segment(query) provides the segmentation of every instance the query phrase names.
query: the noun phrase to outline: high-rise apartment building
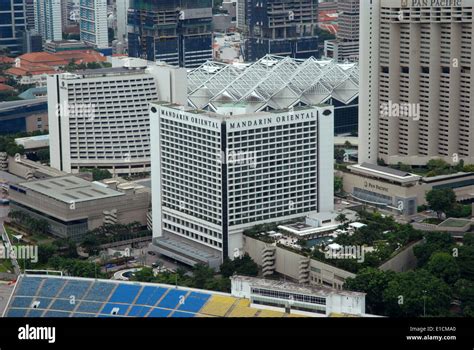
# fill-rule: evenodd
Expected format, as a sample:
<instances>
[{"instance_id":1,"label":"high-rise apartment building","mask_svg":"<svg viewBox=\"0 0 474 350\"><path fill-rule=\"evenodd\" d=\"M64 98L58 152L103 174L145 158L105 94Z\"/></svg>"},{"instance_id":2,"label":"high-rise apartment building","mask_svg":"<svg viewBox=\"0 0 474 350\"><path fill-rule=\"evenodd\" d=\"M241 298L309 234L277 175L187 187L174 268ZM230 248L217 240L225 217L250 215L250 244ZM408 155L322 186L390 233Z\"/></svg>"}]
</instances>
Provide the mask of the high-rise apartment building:
<instances>
[{"instance_id":1,"label":"high-rise apartment building","mask_svg":"<svg viewBox=\"0 0 474 350\"><path fill-rule=\"evenodd\" d=\"M35 31L42 36L44 41L62 41L62 7L61 0L35 0L34 4L35 6L34 10L35 18Z\"/></svg>"},{"instance_id":2,"label":"high-rise apartment building","mask_svg":"<svg viewBox=\"0 0 474 350\"><path fill-rule=\"evenodd\" d=\"M26 17L27 29L31 30L34 29L35 29L35 3L34 5L35 0L25 0Z\"/></svg>"},{"instance_id":3,"label":"high-rise apartment building","mask_svg":"<svg viewBox=\"0 0 474 350\"><path fill-rule=\"evenodd\" d=\"M114 174L128 174L150 172L150 148L149 103L158 100L186 103L186 70L151 64L139 59L124 59L120 66L110 68L80 71L73 73L66 73L48 77L48 96L51 166L63 171L77 173L82 168L94 168L105 169Z\"/></svg>"},{"instance_id":4,"label":"high-rise apartment building","mask_svg":"<svg viewBox=\"0 0 474 350\"><path fill-rule=\"evenodd\" d=\"M242 253L243 242L242 231L257 224L282 221L304 216L312 212L327 212L333 210L333 106L323 105L266 112L246 113L244 106L225 109L225 115L168 104L152 103L150 113L151 131L152 177L153 241L156 251L187 264L206 263L215 268L219 266L225 256L232 258Z\"/></svg>"},{"instance_id":5,"label":"high-rise apartment building","mask_svg":"<svg viewBox=\"0 0 474 350\"><path fill-rule=\"evenodd\" d=\"M108 35L107 12L107 0L80 0L79 17L80 15L80 39L85 42L92 45L97 48L105 48L109 47Z\"/></svg>"},{"instance_id":6,"label":"high-rise apartment building","mask_svg":"<svg viewBox=\"0 0 474 350\"><path fill-rule=\"evenodd\" d=\"M62 28L65 29L66 29L68 25L71 15L69 10L70 6L69 0L61 0L61 8Z\"/></svg>"},{"instance_id":7,"label":"high-rise apartment building","mask_svg":"<svg viewBox=\"0 0 474 350\"><path fill-rule=\"evenodd\" d=\"M4 48L9 50L12 55L17 55L22 53L23 34L26 29L26 5L25 0L2 0L0 3L0 49Z\"/></svg>"},{"instance_id":8,"label":"high-rise apartment building","mask_svg":"<svg viewBox=\"0 0 474 350\"><path fill-rule=\"evenodd\" d=\"M281 0L239 0L238 7L238 25L243 32L244 42L244 56L247 61L255 61L268 54L301 58L316 57L318 52L318 43L316 32L318 25L318 2L313 0L297 0L293 1Z\"/></svg>"},{"instance_id":9,"label":"high-rise apartment building","mask_svg":"<svg viewBox=\"0 0 474 350\"><path fill-rule=\"evenodd\" d=\"M359 140L359 162L375 163L380 159L389 164L405 163L415 165L424 165L432 158L441 158L451 163L463 160L467 163L474 163L474 132L473 87L474 71L472 66L473 40L472 35L474 0L422 0L373 0L361 2L360 69Z\"/></svg>"},{"instance_id":10,"label":"high-rise apartment building","mask_svg":"<svg viewBox=\"0 0 474 350\"><path fill-rule=\"evenodd\" d=\"M339 61L358 61L359 55L359 36L360 6L360 0L337 0L338 16L338 30L336 40L325 41L325 57L331 57Z\"/></svg>"},{"instance_id":11,"label":"high-rise apartment building","mask_svg":"<svg viewBox=\"0 0 474 350\"><path fill-rule=\"evenodd\" d=\"M212 46L213 42L212 23L212 0L155 0L151 1L139 0L131 0L130 5L128 38L129 42L129 56L134 57L140 57L152 61L163 61L169 64L190 68L199 66L208 60L212 60L213 55Z\"/></svg>"}]
</instances>

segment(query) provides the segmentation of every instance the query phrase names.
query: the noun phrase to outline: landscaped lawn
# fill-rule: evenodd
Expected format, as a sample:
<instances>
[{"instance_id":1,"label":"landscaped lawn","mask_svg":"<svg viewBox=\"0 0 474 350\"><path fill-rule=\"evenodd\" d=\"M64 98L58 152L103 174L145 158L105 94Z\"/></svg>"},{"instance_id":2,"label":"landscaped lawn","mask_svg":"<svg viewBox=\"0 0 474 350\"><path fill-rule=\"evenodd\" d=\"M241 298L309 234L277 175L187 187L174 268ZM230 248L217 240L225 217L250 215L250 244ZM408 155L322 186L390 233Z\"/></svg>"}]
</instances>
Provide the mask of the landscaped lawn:
<instances>
[{"instance_id":1,"label":"landscaped lawn","mask_svg":"<svg viewBox=\"0 0 474 350\"><path fill-rule=\"evenodd\" d=\"M44 234L31 234L25 235L16 231L15 229L10 226L6 225L5 224L5 228L9 236L12 243L16 243L18 241L12 236L15 235L22 234L24 238L28 239L28 240L33 242L31 243L41 244L54 242L52 241L56 240L52 237L48 235Z\"/></svg>"},{"instance_id":2,"label":"landscaped lawn","mask_svg":"<svg viewBox=\"0 0 474 350\"><path fill-rule=\"evenodd\" d=\"M469 220L461 220L453 218L450 218L445 221L439 226L446 227L462 227L466 226L469 222Z\"/></svg>"},{"instance_id":3,"label":"landscaped lawn","mask_svg":"<svg viewBox=\"0 0 474 350\"><path fill-rule=\"evenodd\" d=\"M443 220L436 218L428 218L422 221L424 222L422 223L437 225L444 221Z\"/></svg>"}]
</instances>

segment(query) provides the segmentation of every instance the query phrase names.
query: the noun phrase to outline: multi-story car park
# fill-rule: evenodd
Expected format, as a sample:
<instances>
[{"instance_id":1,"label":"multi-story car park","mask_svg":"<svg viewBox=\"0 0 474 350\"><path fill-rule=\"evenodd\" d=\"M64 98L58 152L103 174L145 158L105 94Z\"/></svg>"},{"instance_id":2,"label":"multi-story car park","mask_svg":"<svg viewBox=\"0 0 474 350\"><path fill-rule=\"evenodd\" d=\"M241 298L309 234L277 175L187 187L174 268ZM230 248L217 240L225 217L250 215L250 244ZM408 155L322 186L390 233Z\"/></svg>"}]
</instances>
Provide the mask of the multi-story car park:
<instances>
[{"instance_id":1,"label":"multi-story car park","mask_svg":"<svg viewBox=\"0 0 474 350\"><path fill-rule=\"evenodd\" d=\"M140 59L125 59L119 67L81 71L56 75L48 77L48 104L50 136L51 166L63 171L77 173L82 168L93 168L106 169L114 174L126 174L150 172L150 155L149 106L150 101L162 100L186 103L186 70L163 65L156 65Z\"/></svg>"},{"instance_id":2,"label":"multi-story car park","mask_svg":"<svg viewBox=\"0 0 474 350\"><path fill-rule=\"evenodd\" d=\"M242 231L258 223L277 222L304 216L308 213L332 211L333 205L333 107L326 105L244 114L240 114L227 110L225 115L162 103L152 103L150 116L151 122L152 185L153 195L153 234L155 247L159 252L191 265L201 262L217 268L224 257L234 257L242 254Z\"/></svg>"},{"instance_id":3,"label":"multi-story car park","mask_svg":"<svg viewBox=\"0 0 474 350\"><path fill-rule=\"evenodd\" d=\"M474 72L472 65L473 38L472 33L474 0L421 1L415 0L374 0L361 2L360 86L359 133L360 140L359 161L375 164L380 157L387 164L405 163L415 165L424 165L432 158L441 158L452 164L462 159L466 163L474 163L474 135L473 86Z\"/></svg>"}]
</instances>

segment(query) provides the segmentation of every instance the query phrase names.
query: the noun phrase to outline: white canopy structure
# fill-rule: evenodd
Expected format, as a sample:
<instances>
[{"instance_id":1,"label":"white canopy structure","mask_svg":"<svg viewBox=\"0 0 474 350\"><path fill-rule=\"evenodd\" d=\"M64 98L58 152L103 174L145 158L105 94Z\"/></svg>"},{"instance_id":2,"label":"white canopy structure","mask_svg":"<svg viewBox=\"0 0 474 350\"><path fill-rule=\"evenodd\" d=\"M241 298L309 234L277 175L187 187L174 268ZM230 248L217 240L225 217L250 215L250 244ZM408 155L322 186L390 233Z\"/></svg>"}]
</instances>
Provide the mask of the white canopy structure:
<instances>
[{"instance_id":1,"label":"white canopy structure","mask_svg":"<svg viewBox=\"0 0 474 350\"><path fill-rule=\"evenodd\" d=\"M222 105L245 105L249 112L268 110L275 110L303 105L316 105L325 103L332 99L348 104L358 97L359 73L359 67L357 63L338 63L332 60L317 60L313 57L305 60L296 59L271 55L267 55L253 64L225 64L217 62L209 61L199 67L188 72L188 103L198 109L207 109L215 111Z\"/></svg>"}]
</instances>

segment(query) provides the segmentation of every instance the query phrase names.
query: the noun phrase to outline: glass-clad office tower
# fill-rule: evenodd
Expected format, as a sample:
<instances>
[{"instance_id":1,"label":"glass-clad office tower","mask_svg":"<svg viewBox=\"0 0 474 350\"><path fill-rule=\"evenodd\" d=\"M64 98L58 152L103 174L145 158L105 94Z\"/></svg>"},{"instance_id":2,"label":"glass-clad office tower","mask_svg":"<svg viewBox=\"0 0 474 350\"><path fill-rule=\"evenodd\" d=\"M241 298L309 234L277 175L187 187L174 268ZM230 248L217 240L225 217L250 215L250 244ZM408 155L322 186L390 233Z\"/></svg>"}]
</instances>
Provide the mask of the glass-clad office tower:
<instances>
[{"instance_id":1,"label":"glass-clad office tower","mask_svg":"<svg viewBox=\"0 0 474 350\"><path fill-rule=\"evenodd\" d=\"M138 57L153 61L158 60L174 65L185 67L196 67L207 61L212 59L212 44L213 40L212 29L212 0L131 0L128 21L129 56Z\"/></svg>"},{"instance_id":2,"label":"glass-clad office tower","mask_svg":"<svg viewBox=\"0 0 474 350\"><path fill-rule=\"evenodd\" d=\"M26 27L26 9L25 0L0 0L0 49L8 49L9 53L13 55L21 54L22 48L22 37Z\"/></svg>"}]
</instances>

